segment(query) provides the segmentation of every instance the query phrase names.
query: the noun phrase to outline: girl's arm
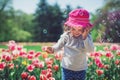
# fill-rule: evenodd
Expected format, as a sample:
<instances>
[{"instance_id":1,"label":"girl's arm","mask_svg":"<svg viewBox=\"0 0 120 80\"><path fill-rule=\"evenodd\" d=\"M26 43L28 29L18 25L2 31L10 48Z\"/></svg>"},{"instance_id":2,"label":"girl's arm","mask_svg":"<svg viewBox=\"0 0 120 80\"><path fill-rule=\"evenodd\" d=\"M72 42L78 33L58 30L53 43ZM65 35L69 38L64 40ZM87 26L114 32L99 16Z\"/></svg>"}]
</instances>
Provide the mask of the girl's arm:
<instances>
[{"instance_id":1,"label":"girl's arm","mask_svg":"<svg viewBox=\"0 0 120 80\"><path fill-rule=\"evenodd\" d=\"M87 28L85 28L83 33L82 36L82 37L84 41L85 48L87 52L93 52L94 51L94 47L92 38L90 34L89 33L91 28L89 27Z\"/></svg>"},{"instance_id":2,"label":"girl's arm","mask_svg":"<svg viewBox=\"0 0 120 80\"><path fill-rule=\"evenodd\" d=\"M62 36L61 34L61 36L57 43L54 45L50 47L48 46L43 47L43 49L41 49L49 53L53 53L60 50L65 44L67 39L67 36L65 32Z\"/></svg>"},{"instance_id":3,"label":"girl's arm","mask_svg":"<svg viewBox=\"0 0 120 80\"><path fill-rule=\"evenodd\" d=\"M90 31L90 30L89 26L87 29L86 27L83 31L82 35L82 39L85 40L87 37Z\"/></svg>"},{"instance_id":4,"label":"girl's arm","mask_svg":"<svg viewBox=\"0 0 120 80\"><path fill-rule=\"evenodd\" d=\"M67 34L69 33L65 32L66 33L62 34L60 38L55 45L52 46L52 47L54 51L55 52L56 52L62 49L67 41L68 35Z\"/></svg>"}]
</instances>

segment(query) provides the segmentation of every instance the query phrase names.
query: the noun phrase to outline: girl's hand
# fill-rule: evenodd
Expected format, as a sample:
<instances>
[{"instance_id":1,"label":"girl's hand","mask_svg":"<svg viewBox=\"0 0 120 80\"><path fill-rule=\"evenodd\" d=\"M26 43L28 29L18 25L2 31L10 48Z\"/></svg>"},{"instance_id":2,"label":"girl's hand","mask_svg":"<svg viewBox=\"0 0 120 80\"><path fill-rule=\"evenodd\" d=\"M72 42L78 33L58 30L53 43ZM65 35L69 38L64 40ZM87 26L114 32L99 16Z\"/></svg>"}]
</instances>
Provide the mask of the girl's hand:
<instances>
[{"instance_id":1,"label":"girl's hand","mask_svg":"<svg viewBox=\"0 0 120 80\"><path fill-rule=\"evenodd\" d=\"M87 37L87 36L89 33L91 29L92 28L88 27L84 29L82 36L82 37L84 41Z\"/></svg>"},{"instance_id":2,"label":"girl's hand","mask_svg":"<svg viewBox=\"0 0 120 80\"><path fill-rule=\"evenodd\" d=\"M52 47L45 46L41 48L43 49L42 50L48 53L54 53L54 51Z\"/></svg>"}]
</instances>

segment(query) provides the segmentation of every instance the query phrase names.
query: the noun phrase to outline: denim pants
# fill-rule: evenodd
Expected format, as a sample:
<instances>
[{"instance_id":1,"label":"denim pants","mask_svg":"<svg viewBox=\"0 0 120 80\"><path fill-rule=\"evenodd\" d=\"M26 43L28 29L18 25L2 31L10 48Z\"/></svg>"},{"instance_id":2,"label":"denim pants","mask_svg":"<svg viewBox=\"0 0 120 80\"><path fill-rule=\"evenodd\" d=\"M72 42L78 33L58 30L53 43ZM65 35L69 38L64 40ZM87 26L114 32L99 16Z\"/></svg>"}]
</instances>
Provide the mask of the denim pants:
<instances>
[{"instance_id":1,"label":"denim pants","mask_svg":"<svg viewBox=\"0 0 120 80\"><path fill-rule=\"evenodd\" d=\"M62 80L85 80L86 70L78 71L74 71L63 68L62 69Z\"/></svg>"}]
</instances>

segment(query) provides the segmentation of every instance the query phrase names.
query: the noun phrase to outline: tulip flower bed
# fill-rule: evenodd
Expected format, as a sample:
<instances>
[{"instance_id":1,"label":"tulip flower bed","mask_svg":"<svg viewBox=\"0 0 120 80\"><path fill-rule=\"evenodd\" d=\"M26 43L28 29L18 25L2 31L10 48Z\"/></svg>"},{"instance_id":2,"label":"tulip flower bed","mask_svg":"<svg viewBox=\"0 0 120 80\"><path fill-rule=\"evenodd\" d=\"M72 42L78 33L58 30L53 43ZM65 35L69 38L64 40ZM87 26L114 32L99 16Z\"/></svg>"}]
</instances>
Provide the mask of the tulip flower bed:
<instances>
[{"instance_id":1,"label":"tulip flower bed","mask_svg":"<svg viewBox=\"0 0 120 80\"><path fill-rule=\"evenodd\" d=\"M49 55L45 52L42 52L31 50L28 51L21 46L16 44L15 41L9 41L8 46L8 48L6 49L2 49L0 52L0 80L56 80L54 79L59 80L61 79L60 66L61 55L58 54L54 55Z\"/></svg>"},{"instance_id":2,"label":"tulip flower bed","mask_svg":"<svg viewBox=\"0 0 120 80\"><path fill-rule=\"evenodd\" d=\"M62 56L62 54L61 53L53 54L48 54L45 52L41 51L37 51L30 49L28 50L20 45L16 44L15 41L9 41L8 43L8 47L6 48L2 48L0 51L0 80L61 80L61 68L60 63ZM100 46L96 47L97 49L92 53L88 53L88 68L86 76L86 80L119 80L120 78L120 46L118 45L111 45L109 46Z\"/></svg>"},{"instance_id":3,"label":"tulip flower bed","mask_svg":"<svg viewBox=\"0 0 120 80\"><path fill-rule=\"evenodd\" d=\"M95 52L89 54L88 59L88 66L87 75L87 79L85 80L120 80L120 46L116 44L111 45L102 47L101 51L100 48L99 50L100 46L96 48L99 48L95 50Z\"/></svg>"}]
</instances>

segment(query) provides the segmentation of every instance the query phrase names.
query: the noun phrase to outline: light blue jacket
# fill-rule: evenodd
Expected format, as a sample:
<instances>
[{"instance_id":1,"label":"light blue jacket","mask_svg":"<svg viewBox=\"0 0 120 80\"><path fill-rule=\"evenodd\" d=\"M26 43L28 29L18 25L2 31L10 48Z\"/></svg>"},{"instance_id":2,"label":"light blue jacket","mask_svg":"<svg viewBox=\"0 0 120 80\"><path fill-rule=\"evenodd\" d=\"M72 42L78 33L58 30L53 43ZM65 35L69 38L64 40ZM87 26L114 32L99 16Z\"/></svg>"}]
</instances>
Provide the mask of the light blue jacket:
<instances>
[{"instance_id":1,"label":"light blue jacket","mask_svg":"<svg viewBox=\"0 0 120 80\"><path fill-rule=\"evenodd\" d=\"M71 33L67 32L64 32L66 33L63 33L57 43L53 46L52 46L55 52L59 51L60 50L62 49L60 48L64 48L64 52L62 60L62 67L66 68L67 69L75 71L86 70L87 68L87 62L86 58L87 54L85 54L93 51L94 51L94 47L92 39L90 35L90 33L85 40L84 39L83 41L81 36L76 38L69 34Z\"/></svg>"}]
</instances>

